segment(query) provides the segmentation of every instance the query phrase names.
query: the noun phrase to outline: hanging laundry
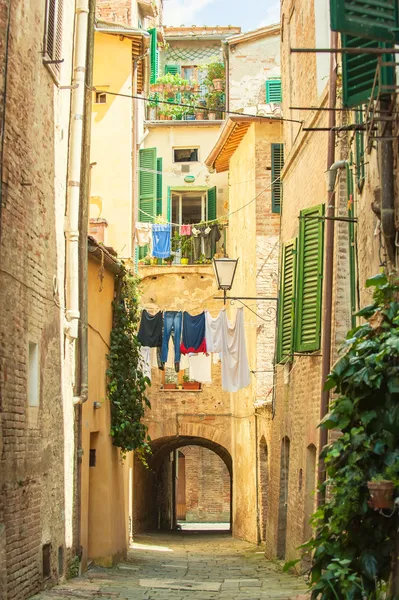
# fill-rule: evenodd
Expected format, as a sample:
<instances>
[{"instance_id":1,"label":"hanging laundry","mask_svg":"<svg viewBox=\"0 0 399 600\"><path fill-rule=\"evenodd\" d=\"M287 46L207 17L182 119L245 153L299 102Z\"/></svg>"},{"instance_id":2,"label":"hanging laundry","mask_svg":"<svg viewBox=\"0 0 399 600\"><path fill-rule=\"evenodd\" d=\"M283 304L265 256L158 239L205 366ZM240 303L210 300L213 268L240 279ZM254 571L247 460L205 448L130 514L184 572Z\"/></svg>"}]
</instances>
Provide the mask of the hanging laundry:
<instances>
[{"instance_id":1,"label":"hanging laundry","mask_svg":"<svg viewBox=\"0 0 399 600\"><path fill-rule=\"evenodd\" d=\"M205 336L206 342L207 352L220 353L222 348L222 326L223 322L222 317L222 313L226 311L223 309L215 319L210 314L208 310L205 311Z\"/></svg>"},{"instance_id":2,"label":"hanging laundry","mask_svg":"<svg viewBox=\"0 0 399 600\"><path fill-rule=\"evenodd\" d=\"M171 224L162 225L164 224L152 224L152 256L160 258L168 258L171 254Z\"/></svg>"},{"instance_id":3,"label":"hanging laundry","mask_svg":"<svg viewBox=\"0 0 399 600\"><path fill-rule=\"evenodd\" d=\"M174 338L173 332L169 340L168 351L168 357L166 362L165 367L173 369L175 368L175 359L174 342L173 338ZM184 355L180 355L180 361L179 370L184 370L189 368L188 356Z\"/></svg>"},{"instance_id":4,"label":"hanging laundry","mask_svg":"<svg viewBox=\"0 0 399 600\"><path fill-rule=\"evenodd\" d=\"M145 378L146 376L151 382L151 355L152 349L147 346L141 346L140 351L140 356L138 366Z\"/></svg>"},{"instance_id":5,"label":"hanging laundry","mask_svg":"<svg viewBox=\"0 0 399 600\"><path fill-rule=\"evenodd\" d=\"M190 315L188 312L184 312L183 317L183 333L181 347L181 352L184 354L204 352L207 351L205 339L205 313L203 312L195 316Z\"/></svg>"},{"instance_id":6,"label":"hanging laundry","mask_svg":"<svg viewBox=\"0 0 399 600\"><path fill-rule=\"evenodd\" d=\"M216 245L217 241L221 238L221 234L218 226L215 222L210 228L205 229L204 234L205 234L204 241L204 249L205 257L209 259L212 258L216 251Z\"/></svg>"},{"instance_id":7,"label":"hanging laundry","mask_svg":"<svg viewBox=\"0 0 399 600\"><path fill-rule=\"evenodd\" d=\"M137 222L135 228L135 237L137 245L140 247L148 246L152 247L152 223Z\"/></svg>"},{"instance_id":8,"label":"hanging laundry","mask_svg":"<svg viewBox=\"0 0 399 600\"><path fill-rule=\"evenodd\" d=\"M190 224L182 224L180 228L180 235L183 236L190 236L192 232L192 228Z\"/></svg>"},{"instance_id":9,"label":"hanging laundry","mask_svg":"<svg viewBox=\"0 0 399 600\"><path fill-rule=\"evenodd\" d=\"M164 311L164 331L162 341L161 362L166 364L168 357L168 350L169 340L173 332L173 340L175 352L175 369L176 371L180 369L180 360L181 354L180 347L182 327L182 311Z\"/></svg>"},{"instance_id":10,"label":"hanging laundry","mask_svg":"<svg viewBox=\"0 0 399 600\"><path fill-rule=\"evenodd\" d=\"M221 312L222 325L221 329L222 333L221 339L222 351L221 349L222 371L222 386L224 390L231 392L236 392L248 386L250 382L250 373L246 349L243 308L238 308L236 314L236 320L234 325L228 322L226 311Z\"/></svg>"},{"instance_id":11,"label":"hanging laundry","mask_svg":"<svg viewBox=\"0 0 399 600\"><path fill-rule=\"evenodd\" d=\"M145 308L142 313L138 336L138 341L144 346L151 347L160 347L162 343L163 316L161 311L152 316Z\"/></svg>"},{"instance_id":12,"label":"hanging laundry","mask_svg":"<svg viewBox=\"0 0 399 600\"><path fill-rule=\"evenodd\" d=\"M194 260L198 260L199 259L201 254L202 254L202 240L204 237L205 233L205 226L201 225L201 226L198 225L192 228L193 238L193 250Z\"/></svg>"},{"instance_id":13,"label":"hanging laundry","mask_svg":"<svg viewBox=\"0 0 399 600\"><path fill-rule=\"evenodd\" d=\"M189 379L202 383L212 383L211 370L211 354L199 354L191 355L188 357L189 367Z\"/></svg>"}]
</instances>

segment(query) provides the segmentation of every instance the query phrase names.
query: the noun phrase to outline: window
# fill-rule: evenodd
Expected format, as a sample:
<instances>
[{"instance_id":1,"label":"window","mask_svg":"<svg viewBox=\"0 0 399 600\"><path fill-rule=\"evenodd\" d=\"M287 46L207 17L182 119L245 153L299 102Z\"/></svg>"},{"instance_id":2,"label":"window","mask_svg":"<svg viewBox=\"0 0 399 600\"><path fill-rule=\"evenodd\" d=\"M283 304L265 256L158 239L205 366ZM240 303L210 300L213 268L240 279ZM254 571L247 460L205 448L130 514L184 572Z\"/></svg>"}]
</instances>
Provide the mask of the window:
<instances>
[{"instance_id":1,"label":"window","mask_svg":"<svg viewBox=\"0 0 399 600\"><path fill-rule=\"evenodd\" d=\"M98 104L106 104L107 100L107 96L105 92L96 92L95 97L95 103Z\"/></svg>"},{"instance_id":2,"label":"window","mask_svg":"<svg viewBox=\"0 0 399 600\"><path fill-rule=\"evenodd\" d=\"M29 406L35 407L39 405L39 359L38 344L33 342L29 342L28 359L28 402Z\"/></svg>"},{"instance_id":3,"label":"window","mask_svg":"<svg viewBox=\"0 0 399 600\"><path fill-rule=\"evenodd\" d=\"M281 78L273 78L266 80L266 103L281 103L282 99Z\"/></svg>"},{"instance_id":4,"label":"window","mask_svg":"<svg viewBox=\"0 0 399 600\"><path fill-rule=\"evenodd\" d=\"M161 158L157 158L157 181L156 185L157 189L156 208L156 212L157 216L162 215L162 188L163 184L162 181L162 169L163 159Z\"/></svg>"},{"instance_id":5,"label":"window","mask_svg":"<svg viewBox=\"0 0 399 600\"><path fill-rule=\"evenodd\" d=\"M289 360L292 354L293 348L294 315L295 309L295 293L296 271L297 239L295 239L283 245L282 252L282 259L280 285L279 304L278 334L277 347L277 362Z\"/></svg>"},{"instance_id":6,"label":"window","mask_svg":"<svg viewBox=\"0 0 399 600\"><path fill-rule=\"evenodd\" d=\"M397 23L396 0L388 0L384 3L379 0L331 0L331 29L348 35L357 36L390 42L394 42Z\"/></svg>"},{"instance_id":7,"label":"window","mask_svg":"<svg viewBox=\"0 0 399 600\"><path fill-rule=\"evenodd\" d=\"M42 561L43 569L42 576L43 574L43 579L50 577L51 573L51 544L44 544L42 548Z\"/></svg>"},{"instance_id":8,"label":"window","mask_svg":"<svg viewBox=\"0 0 399 600\"><path fill-rule=\"evenodd\" d=\"M281 213L282 185L280 177L281 171L283 167L284 163L284 148L283 144L271 144L271 172L272 186L271 185L272 192L272 213Z\"/></svg>"},{"instance_id":9,"label":"window","mask_svg":"<svg viewBox=\"0 0 399 600\"><path fill-rule=\"evenodd\" d=\"M56 76L58 78L60 74L62 59L62 32L63 10L63 0L47 0L46 7L46 15L44 41L43 56L45 62Z\"/></svg>"},{"instance_id":10,"label":"window","mask_svg":"<svg viewBox=\"0 0 399 600\"><path fill-rule=\"evenodd\" d=\"M157 46L157 29L153 28L148 31L151 37L150 42L150 84L154 84L158 78L159 62L159 54Z\"/></svg>"},{"instance_id":11,"label":"window","mask_svg":"<svg viewBox=\"0 0 399 600\"><path fill-rule=\"evenodd\" d=\"M90 449L89 456L89 467L95 467L96 465L96 449Z\"/></svg>"},{"instance_id":12,"label":"window","mask_svg":"<svg viewBox=\"0 0 399 600\"><path fill-rule=\"evenodd\" d=\"M138 222L154 222L154 218L157 213L157 209L158 201L157 197L159 184L159 179L157 173L159 164L157 160L157 152L156 148L139 149L139 194L138 217ZM139 259L144 258L148 252L148 247L139 247Z\"/></svg>"},{"instance_id":13,"label":"window","mask_svg":"<svg viewBox=\"0 0 399 600\"><path fill-rule=\"evenodd\" d=\"M181 163L182 162L198 162L199 158L198 157L198 148L184 148L178 149L174 148L173 151L173 161Z\"/></svg>"},{"instance_id":14,"label":"window","mask_svg":"<svg viewBox=\"0 0 399 600\"><path fill-rule=\"evenodd\" d=\"M180 73L180 69L179 65L175 65L167 64L164 68L164 74L166 75L168 74L175 75Z\"/></svg>"},{"instance_id":15,"label":"window","mask_svg":"<svg viewBox=\"0 0 399 600\"><path fill-rule=\"evenodd\" d=\"M298 271L298 289L295 319L295 349L300 352L313 351L320 349L321 329L322 280L323 264L323 236L324 228L322 218L324 214L324 205L320 205L300 211Z\"/></svg>"},{"instance_id":16,"label":"window","mask_svg":"<svg viewBox=\"0 0 399 600\"><path fill-rule=\"evenodd\" d=\"M189 80L198 81L198 70L196 66L182 66L181 69L181 75L183 79Z\"/></svg>"},{"instance_id":17,"label":"window","mask_svg":"<svg viewBox=\"0 0 399 600\"><path fill-rule=\"evenodd\" d=\"M167 210L167 219L179 224L197 224L201 221L209 221L217 218L217 193L216 186L203 192L197 191L183 193L178 191L168 190Z\"/></svg>"}]
</instances>

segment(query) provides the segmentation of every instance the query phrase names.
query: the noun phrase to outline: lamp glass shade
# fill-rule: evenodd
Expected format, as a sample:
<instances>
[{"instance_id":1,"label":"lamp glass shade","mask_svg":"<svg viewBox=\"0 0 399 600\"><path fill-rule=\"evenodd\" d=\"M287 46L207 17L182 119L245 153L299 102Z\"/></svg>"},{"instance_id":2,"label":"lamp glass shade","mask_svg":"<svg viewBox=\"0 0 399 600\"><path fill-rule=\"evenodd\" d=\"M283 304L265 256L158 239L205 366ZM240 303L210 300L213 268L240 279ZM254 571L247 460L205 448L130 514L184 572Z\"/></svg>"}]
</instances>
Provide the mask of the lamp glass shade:
<instances>
[{"instance_id":1,"label":"lamp glass shade","mask_svg":"<svg viewBox=\"0 0 399 600\"><path fill-rule=\"evenodd\" d=\"M222 259L213 259L213 265L218 286L218 289L226 290L230 290L232 287L235 275L238 259L220 258Z\"/></svg>"}]
</instances>

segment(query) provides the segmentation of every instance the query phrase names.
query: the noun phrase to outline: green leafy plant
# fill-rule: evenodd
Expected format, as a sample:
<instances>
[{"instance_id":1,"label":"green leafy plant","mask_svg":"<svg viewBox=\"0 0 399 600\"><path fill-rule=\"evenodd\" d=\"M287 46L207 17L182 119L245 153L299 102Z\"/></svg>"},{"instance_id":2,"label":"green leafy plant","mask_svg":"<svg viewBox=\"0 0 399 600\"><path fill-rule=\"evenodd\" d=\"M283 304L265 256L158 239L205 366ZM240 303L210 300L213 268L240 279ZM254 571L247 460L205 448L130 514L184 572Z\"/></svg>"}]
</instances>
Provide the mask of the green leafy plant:
<instances>
[{"instance_id":1,"label":"green leafy plant","mask_svg":"<svg viewBox=\"0 0 399 600\"><path fill-rule=\"evenodd\" d=\"M66 578L67 580L78 577L79 576L80 566L80 561L79 556L76 555L70 560L67 566L66 573Z\"/></svg>"},{"instance_id":2,"label":"green leafy plant","mask_svg":"<svg viewBox=\"0 0 399 600\"><path fill-rule=\"evenodd\" d=\"M181 249L182 257L185 258L189 258L191 253L192 243L192 237L190 236L181 236L180 249Z\"/></svg>"},{"instance_id":3,"label":"green leafy plant","mask_svg":"<svg viewBox=\"0 0 399 600\"><path fill-rule=\"evenodd\" d=\"M223 63L217 62L212 62L207 65L207 80L211 82L216 79L220 79L224 80L225 78L225 68Z\"/></svg>"},{"instance_id":4,"label":"green leafy plant","mask_svg":"<svg viewBox=\"0 0 399 600\"><path fill-rule=\"evenodd\" d=\"M326 467L327 479L323 487L327 493L327 501L312 517L316 535L301 548L315 552L311 573L311 598L326 600L357 600L381 598L390 576L397 524L396 518L386 518L370 507L367 482L381 478L392 480L397 486L399 478L399 307L398 301L399 287L388 280L386 275L380 274L367 281L367 287L375 287L373 303L357 313L367 321L350 331L343 346L343 354L334 366L326 383L326 389L335 390L337 397L332 403L330 412L321 423L320 427L341 431L340 436L321 451Z\"/></svg>"},{"instance_id":5,"label":"green leafy plant","mask_svg":"<svg viewBox=\"0 0 399 600\"><path fill-rule=\"evenodd\" d=\"M145 464L145 455L150 452L150 440L147 426L141 422L146 408L151 408L150 403L146 395L146 390L151 381L144 376L140 368L140 344L137 338L137 329L139 321L139 304L137 287L138 281L124 268L118 282L119 291L113 305L114 311L109 353L107 357L109 362L107 372L107 390L108 398L111 404L111 434L114 446L120 447L122 458L130 451L134 450Z\"/></svg>"},{"instance_id":6,"label":"green leafy plant","mask_svg":"<svg viewBox=\"0 0 399 600\"><path fill-rule=\"evenodd\" d=\"M208 109L212 111L221 111L225 109L224 102L224 92L217 91L213 91L206 94L206 104Z\"/></svg>"}]
</instances>

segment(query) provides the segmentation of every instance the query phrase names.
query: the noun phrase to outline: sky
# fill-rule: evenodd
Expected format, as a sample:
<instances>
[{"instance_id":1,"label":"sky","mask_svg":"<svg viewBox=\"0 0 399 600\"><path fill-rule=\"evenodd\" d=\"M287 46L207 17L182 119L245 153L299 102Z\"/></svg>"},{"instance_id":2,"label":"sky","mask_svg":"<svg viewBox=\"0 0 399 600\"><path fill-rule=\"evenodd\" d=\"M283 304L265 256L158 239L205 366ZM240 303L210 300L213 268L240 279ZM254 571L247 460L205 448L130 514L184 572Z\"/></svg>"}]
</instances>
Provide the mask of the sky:
<instances>
[{"instance_id":1,"label":"sky","mask_svg":"<svg viewBox=\"0 0 399 600\"><path fill-rule=\"evenodd\" d=\"M243 32L279 22L280 0L270 0L266 3L262 0L211 0L164 0L164 24L168 26L173 25L177 26L182 25L228 25L241 26Z\"/></svg>"}]
</instances>

